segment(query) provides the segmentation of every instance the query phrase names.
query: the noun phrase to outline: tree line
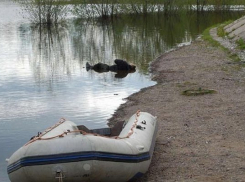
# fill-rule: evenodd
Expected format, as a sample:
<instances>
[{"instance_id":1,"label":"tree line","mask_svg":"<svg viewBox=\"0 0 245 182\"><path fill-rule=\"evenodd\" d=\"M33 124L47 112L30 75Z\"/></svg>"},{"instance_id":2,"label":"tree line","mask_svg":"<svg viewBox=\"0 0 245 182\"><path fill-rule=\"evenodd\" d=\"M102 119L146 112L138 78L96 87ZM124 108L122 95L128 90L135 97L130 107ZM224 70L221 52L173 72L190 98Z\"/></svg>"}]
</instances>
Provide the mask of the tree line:
<instances>
[{"instance_id":1,"label":"tree line","mask_svg":"<svg viewBox=\"0 0 245 182\"><path fill-rule=\"evenodd\" d=\"M81 18L92 18L97 17L108 18L112 18L126 13L129 14L146 14L152 12L164 12L164 14L170 14L174 13L178 11L195 11L199 12L206 11L217 11L230 10L236 8L241 8L237 5L245 5L245 0L14 0L22 5L24 11L29 15L29 19L35 23L51 25L51 24L55 24L65 19L67 14L70 13L75 15Z\"/></svg>"}]
</instances>

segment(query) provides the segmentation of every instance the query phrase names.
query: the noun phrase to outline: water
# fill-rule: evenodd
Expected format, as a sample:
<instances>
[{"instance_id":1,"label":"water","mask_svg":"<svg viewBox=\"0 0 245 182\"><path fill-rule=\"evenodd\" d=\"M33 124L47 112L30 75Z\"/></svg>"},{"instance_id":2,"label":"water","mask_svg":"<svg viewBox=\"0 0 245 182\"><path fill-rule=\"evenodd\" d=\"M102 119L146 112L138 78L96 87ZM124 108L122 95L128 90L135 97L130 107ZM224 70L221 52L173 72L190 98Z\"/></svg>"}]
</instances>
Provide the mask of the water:
<instances>
[{"instance_id":1,"label":"water","mask_svg":"<svg viewBox=\"0 0 245 182\"><path fill-rule=\"evenodd\" d=\"M107 127L107 121L119 105L125 102L124 98L144 88L155 84L150 78L148 71L148 64L161 54L175 47L180 43L189 42L196 38L205 28L232 18L237 18L242 15L238 13L219 14L207 13L200 15L193 13L186 15L165 16L161 15L137 16L126 16L110 21L85 21L73 18L68 19L65 23L51 29L47 29L32 25L22 16L20 7L16 4L1 0L0 5L0 109L0 182L9 181L6 170L7 166L5 160L16 150L29 140L32 136L57 122L62 117L91 128ZM137 71L124 76L124 78L117 78L114 72L98 73L91 71L86 71L85 66L86 62L92 64L103 62L111 65L116 58L125 59L137 66Z\"/></svg>"}]
</instances>

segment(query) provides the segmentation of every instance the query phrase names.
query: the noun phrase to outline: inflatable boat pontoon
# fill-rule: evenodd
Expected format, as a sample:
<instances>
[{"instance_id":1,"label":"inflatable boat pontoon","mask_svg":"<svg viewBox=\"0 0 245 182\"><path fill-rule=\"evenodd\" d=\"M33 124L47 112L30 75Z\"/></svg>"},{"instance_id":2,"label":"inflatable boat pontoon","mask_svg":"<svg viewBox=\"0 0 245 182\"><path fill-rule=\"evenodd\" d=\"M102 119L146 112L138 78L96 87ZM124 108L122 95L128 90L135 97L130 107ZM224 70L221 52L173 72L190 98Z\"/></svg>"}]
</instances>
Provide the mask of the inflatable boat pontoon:
<instances>
[{"instance_id":1,"label":"inflatable boat pontoon","mask_svg":"<svg viewBox=\"0 0 245 182\"><path fill-rule=\"evenodd\" d=\"M132 181L141 176L147 171L150 164L154 148L157 130L157 119L150 114L145 112L136 112L128 121L123 124L119 123L114 129L112 128L89 130L84 125L78 126L72 122L63 119L55 125L34 137L26 144L15 152L8 161L8 167L7 169L9 177L12 182L54 182L59 181L68 182L82 182L89 181L93 182L100 181L114 181ZM119 131L118 126L121 125L122 130Z\"/></svg>"}]
</instances>

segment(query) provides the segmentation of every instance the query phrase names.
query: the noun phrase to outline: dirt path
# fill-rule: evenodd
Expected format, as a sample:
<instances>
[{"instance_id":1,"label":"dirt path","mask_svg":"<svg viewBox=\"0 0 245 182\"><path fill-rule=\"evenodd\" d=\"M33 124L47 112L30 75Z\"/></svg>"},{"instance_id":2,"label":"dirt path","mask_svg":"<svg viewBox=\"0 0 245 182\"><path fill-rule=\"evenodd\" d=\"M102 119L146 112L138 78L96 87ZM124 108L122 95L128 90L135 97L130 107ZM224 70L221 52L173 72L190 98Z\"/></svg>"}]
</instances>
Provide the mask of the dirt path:
<instances>
[{"instance_id":1,"label":"dirt path","mask_svg":"<svg viewBox=\"0 0 245 182\"><path fill-rule=\"evenodd\" d=\"M190 45L165 54L151 64L154 77L158 84L149 88L143 89L127 98L128 101L119 108L115 113L111 121L116 121L125 120L131 116L133 111L139 110L148 112L158 117L159 125L159 135L157 139L153 158L148 172L140 181L144 182L155 181L165 181L169 182L173 181L200 182L204 181L223 182L229 181L240 182L245 181L245 73L240 64L234 64L225 52L218 48L214 48L208 43L199 39L194 42ZM218 93L199 96L185 96L181 94L184 90L196 88L197 89L201 88L214 89Z\"/></svg>"}]
</instances>

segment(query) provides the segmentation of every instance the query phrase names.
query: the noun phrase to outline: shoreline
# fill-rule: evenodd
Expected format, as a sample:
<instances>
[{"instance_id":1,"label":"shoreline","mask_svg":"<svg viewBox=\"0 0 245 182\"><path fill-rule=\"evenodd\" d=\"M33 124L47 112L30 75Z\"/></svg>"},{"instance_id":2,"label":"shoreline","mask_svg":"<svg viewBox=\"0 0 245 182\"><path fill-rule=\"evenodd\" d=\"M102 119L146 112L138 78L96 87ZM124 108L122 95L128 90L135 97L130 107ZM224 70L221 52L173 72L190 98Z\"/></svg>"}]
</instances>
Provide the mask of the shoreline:
<instances>
[{"instance_id":1,"label":"shoreline","mask_svg":"<svg viewBox=\"0 0 245 182\"><path fill-rule=\"evenodd\" d=\"M116 110L111 119L108 120L111 125L115 122L125 120L138 110L148 112L158 117L159 125L159 129L152 161L148 171L139 181L145 182L154 181L223 181L244 181L245 177L245 132L245 117L244 113L245 109L245 74L241 65L235 63L230 59L228 54L220 48L213 47L207 42L201 39L197 39L189 45L178 48L162 55L151 63L151 69L154 81L158 81L156 85L142 89L138 92L126 98L127 102L123 104ZM182 92L189 89L201 89L213 89L218 93L198 96L188 96L182 95Z\"/></svg>"}]
</instances>

